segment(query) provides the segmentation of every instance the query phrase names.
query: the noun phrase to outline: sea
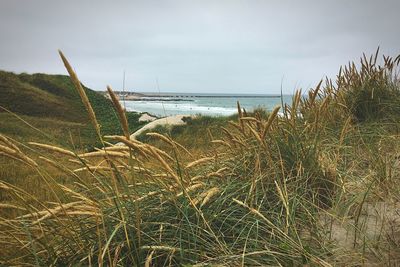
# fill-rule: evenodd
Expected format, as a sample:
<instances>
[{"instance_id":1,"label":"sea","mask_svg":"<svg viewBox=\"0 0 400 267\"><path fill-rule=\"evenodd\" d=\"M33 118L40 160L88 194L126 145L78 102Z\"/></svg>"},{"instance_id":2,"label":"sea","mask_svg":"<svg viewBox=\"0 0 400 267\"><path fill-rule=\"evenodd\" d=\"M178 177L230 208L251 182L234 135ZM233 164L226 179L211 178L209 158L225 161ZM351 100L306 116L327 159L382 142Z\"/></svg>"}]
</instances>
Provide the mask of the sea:
<instances>
[{"instance_id":1,"label":"sea","mask_svg":"<svg viewBox=\"0 0 400 267\"><path fill-rule=\"evenodd\" d=\"M239 101L241 107L246 109L248 111L254 110L256 108L263 108L267 110L271 110L275 107L284 103L289 103L292 99L292 95L262 95L240 94L224 94L174 93L154 94L144 93L144 96L134 100L120 100L122 105L126 108L127 111L144 112L157 116L186 115L195 115L197 114L215 116L228 116L237 113L237 102Z\"/></svg>"}]
</instances>

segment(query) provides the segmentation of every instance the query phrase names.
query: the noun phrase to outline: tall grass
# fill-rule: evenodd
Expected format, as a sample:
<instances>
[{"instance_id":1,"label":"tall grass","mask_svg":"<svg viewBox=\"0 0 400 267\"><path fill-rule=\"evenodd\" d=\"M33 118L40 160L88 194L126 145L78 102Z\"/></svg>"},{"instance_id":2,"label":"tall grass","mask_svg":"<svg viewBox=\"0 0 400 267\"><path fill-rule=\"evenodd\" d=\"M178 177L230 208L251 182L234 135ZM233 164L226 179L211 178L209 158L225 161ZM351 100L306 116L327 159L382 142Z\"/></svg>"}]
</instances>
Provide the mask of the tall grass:
<instances>
[{"instance_id":1,"label":"tall grass","mask_svg":"<svg viewBox=\"0 0 400 267\"><path fill-rule=\"evenodd\" d=\"M397 200L394 178L396 168L385 154L396 152L399 138L379 123L384 120L385 101L375 100L400 88L394 75L389 83L393 88L384 83L389 76L378 73L393 71L398 61L385 58L384 68L369 63L359 71L346 69L339 74L337 85L320 83L305 99L298 91L291 104L276 108L270 113L257 111L252 114L245 113L238 102L238 115L227 121L221 119L219 134L210 134L205 153L199 157L173 139L171 134L149 133L149 139L130 140L126 118L118 102L114 101L125 134L121 136L102 136L99 129L98 134L104 145L89 153L79 153L50 145L31 143L25 148L3 135L0 139L0 153L30 167L48 187L55 201L43 203L37 196L24 191L8 182L0 181L0 188L11 197L0 208L13 211L0 218L0 243L5 249L2 263L9 265L27 264L42 265L178 266L183 265L267 266L297 266L304 265L327 266L373 260L379 256L392 263L398 255L395 248L397 241L393 233L377 245L368 240L369 236L362 226L364 210L369 201L383 192ZM374 96L374 102L366 104L359 98L349 97L356 91L370 92L370 88L375 88L371 80L376 81L382 91ZM337 220L347 225L354 237L351 248L334 238L340 230ZM357 107L363 105L369 110L376 104L383 114L365 120L358 116ZM189 135L188 129L209 123L207 118L200 118L190 122L174 134ZM373 120L383 132L369 135L363 132L367 128L358 122ZM69 176L69 184L59 183L47 165ZM150 143L156 139L165 144L161 147ZM73 78L79 90L79 82L74 73ZM26 155L28 149L39 157ZM82 97L89 111L90 102ZM382 237L386 232L386 225L381 228ZM397 99L390 97L393 105ZM94 114L92 123L97 124ZM194 139L185 142L200 142ZM114 144L121 141L124 146Z\"/></svg>"},{"instance_id":2,"label":"tall grass","mask_svg":"<svg viewBox=\"0 0 400 267\"><path fill-rule=\"evenodd\" d=\"M322 80L316 88L309 91L309 96L302 105L307 115L318 116L322 111L321 115L331 123L335 121L341 122L345 118L349 117L355 122L369 122L373 121L386 122L397 122L400 110L398 104L400 100L400 85L398 64L400 64L400 56L393 58L383 56L382 64L378 63L379 47L375 54L367 58L364 53L359 62L360 68L357 68L356 63L352 62L340 69L335 82L327 78L324 85Z\"/></svg>"}]
</instances>

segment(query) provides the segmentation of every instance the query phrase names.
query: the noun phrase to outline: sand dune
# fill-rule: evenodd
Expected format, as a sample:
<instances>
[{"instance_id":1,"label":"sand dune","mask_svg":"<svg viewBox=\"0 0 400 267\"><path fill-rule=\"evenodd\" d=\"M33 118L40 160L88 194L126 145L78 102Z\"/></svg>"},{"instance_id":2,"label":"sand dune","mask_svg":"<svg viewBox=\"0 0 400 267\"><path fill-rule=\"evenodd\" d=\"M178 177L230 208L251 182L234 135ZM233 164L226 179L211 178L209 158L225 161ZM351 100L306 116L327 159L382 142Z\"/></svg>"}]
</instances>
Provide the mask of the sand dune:
<instances>
[{"instance_id":1,"label":"sand dune","mask_svg":"<svg viewBox=\"0 0 400 267\"><path fill-rule=\"evenodd\" d=\"M182 119L182 118L187 117L191 117L191 115L173 115L175 116L171 116L155 120L147 124L143 127L132 134L130 136L131 139L136 139L136 137L145 131L150 129L154 128L159 125L164 125L162 126L168 125L172 126L173 125L182 125L186 124Z\"/></svg>"}]
</instances>

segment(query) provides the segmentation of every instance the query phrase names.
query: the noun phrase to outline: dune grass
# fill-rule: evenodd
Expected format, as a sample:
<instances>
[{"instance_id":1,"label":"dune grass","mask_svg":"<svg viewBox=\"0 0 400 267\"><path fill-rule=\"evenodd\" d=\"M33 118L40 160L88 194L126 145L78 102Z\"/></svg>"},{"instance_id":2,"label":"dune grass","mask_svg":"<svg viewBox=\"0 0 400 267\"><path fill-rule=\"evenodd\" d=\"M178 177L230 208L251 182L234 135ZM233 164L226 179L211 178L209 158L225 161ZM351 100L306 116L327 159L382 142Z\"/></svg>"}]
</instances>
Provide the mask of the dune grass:
<instances>
[{"instance_id":1,"label":"dune grass","mask_svg":"<svg viewBox=\"0 0 400 267\"><path fill-rule=\"evenodd\" d=\"M16 74L4 71L0 71L0 115L8 117L11 112L24 117L28 122L31 121L35 124L42 126L44 120L62 122L66 125L70 125L72 132L79 132L79 137L83 139L82 145L87 149L99 144L95 129L90 122L89 116L84 105L80 99L80 95L74 87L74 84L68 76L60 75L34 74ZM80 84L86 95L96 116L104 134L120 134L123 132L118 120L117 114L114 110L111 101L100 94ZM9 119L0 121L0 132L6 132L11 138L20 139L20 133L31 132L31 129L22 129L27 126L18 119ZM138 121L140 114L132 112L127 112L126 116L131 128L132 133L144 124ZM48 136L57 135L59 131L57 127L51 129L51 124L45 125L44 130L48 130ZM54 138L48 138L47 142L51 141L65 146L67 142L62 142L62 138L56 136L56 140L49 140ZM10 129L10 123L21 129L19 132L12 132ZM32 135L35 138L39 135Z\"/></svg>"},{"instance_id":2,"label":"dune grass","mask_svg":"<svg viewBox=\"0 0 400 267\"><path fill-rule=\"evenodd\" d=\"M21 144L1 134L0 153L37 174L39 183L45 183L50 201L41 201L40 196L17 187L10 181L0 181L0 189L7 197L0 207L3 212L0 221L0 245L5 248L1 253L2 264L10 265L29 264L33 265L170 266L322 266L375 264L396 265L400 260L400 214L397 206L400 200L398 114L394 107L400 104L397 94L400 89L399 82L395 74L399 59L384 58L382 66L377 63L376 57L362 59L361 70L354 67L341 70L335 83L329 80L308 91L308 97L303 97L299 91L293 98L292 104L278 107L271 112L257 111L250 114L243 111L238 103L238 114L229 118L202 117L188 121L188 125L167 129L159 128L156 133L148 133L137 140L129 140L126 130L123 135L98 135L102 146L90 153L32 143ZM118 102L114 101L120 122L124 125L128 121ZM61 173L68 181L60 181L57 176ZM98 125L95 116L91 116L93 125ZM379 83L379 94L372 94ZM91 105L82 92L82 99ZM112 145L121 141L125 146Z\"/></svg>"}]
</instances>

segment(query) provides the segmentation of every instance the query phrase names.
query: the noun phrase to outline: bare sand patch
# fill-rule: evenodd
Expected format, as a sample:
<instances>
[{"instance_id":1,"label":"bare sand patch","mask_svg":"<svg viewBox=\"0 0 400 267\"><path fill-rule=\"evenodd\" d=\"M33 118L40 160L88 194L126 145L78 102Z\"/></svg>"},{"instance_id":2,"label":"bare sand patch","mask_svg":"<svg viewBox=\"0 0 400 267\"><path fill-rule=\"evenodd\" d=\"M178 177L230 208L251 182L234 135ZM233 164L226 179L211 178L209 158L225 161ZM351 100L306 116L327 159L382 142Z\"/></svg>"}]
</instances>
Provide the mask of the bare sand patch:
<instances>
[{"instance_id":1,"label":"bare sand patch","mask_svg":"<svg viewBox=\"0 0 400 267\"><path fill-rule=\"evenodd\" d=\"M193 117L190 115L173 115L175 116L171 116L159 119L154 120L132 134L130 136L131 139L134 139L142 133L147 130L152 129L159 125L164 126L182 125L187 124L182 119L186 117Z\"/></svg>"},{"instance_id":2,"label":"bare sand patch","mask_svg":"<svg viewBox=\"0 0 400 267\"><path fill-rule=\"evenodd\" d=\"M157 117L147 114L149 113L145 113L143 114L142 114L140 118L137 120L140 122L149 122L153 121L157 119Z\"/></svg>"}]
</instances>

